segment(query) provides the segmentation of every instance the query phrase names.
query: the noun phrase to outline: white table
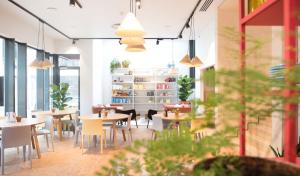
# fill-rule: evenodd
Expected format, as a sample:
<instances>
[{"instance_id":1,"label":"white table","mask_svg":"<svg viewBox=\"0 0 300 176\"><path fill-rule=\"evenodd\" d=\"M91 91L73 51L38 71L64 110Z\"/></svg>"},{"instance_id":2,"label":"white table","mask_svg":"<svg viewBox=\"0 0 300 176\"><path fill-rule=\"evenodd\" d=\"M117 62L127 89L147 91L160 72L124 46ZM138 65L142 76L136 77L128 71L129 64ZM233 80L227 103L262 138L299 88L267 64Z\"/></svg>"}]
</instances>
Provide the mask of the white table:
<instances>
[{"instance_id":1,"label":"white table","mask_svg":"<svg viewBox=\"0 0 300 176\"><path fill-rule=\"evenodd\" d=\"M116 123L121 120L128 119L129 115L117 113L113 113L115 114L108 114L108 116L106 117L102 117L100 118L104 121L102 122L112 122L113 136L113 141L115 148L118 145L117 142L116 136L117 132ZM89 119L93 118L95 119L99 119L99 117L95 117L95 115L91 115L89 116L80 116L79 119L89 118Z\"/></svg>"},{"instance_id":2,"label":"white table","mask_svg":"<svg viewBox=\"0 0 300 176\"><path fill-rule=\"evenodd\" d=\"M41 154L38 140L36 130L36 125L40 124L45 123L45 119L41 117L42 118L22 118L21 122L8 122L8 121L4 119L0 120L0 126L1 130L3 128L22 127L20 126L31 126L32 132L32 144L34 149L36 149L37 154L38 158L41 158Z\"/></svg>"}]
</instances>

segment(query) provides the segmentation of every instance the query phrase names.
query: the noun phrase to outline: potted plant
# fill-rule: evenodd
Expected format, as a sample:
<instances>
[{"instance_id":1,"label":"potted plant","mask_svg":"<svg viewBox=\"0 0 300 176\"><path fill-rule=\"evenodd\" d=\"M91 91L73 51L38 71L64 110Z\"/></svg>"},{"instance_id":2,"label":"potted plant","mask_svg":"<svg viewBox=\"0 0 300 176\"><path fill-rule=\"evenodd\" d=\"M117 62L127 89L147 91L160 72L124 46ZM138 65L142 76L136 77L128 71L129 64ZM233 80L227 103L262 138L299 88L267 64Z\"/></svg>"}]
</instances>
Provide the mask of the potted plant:
<instances>
[{"instance_id":1,"label":"potted plant","mask_svg":"<svg viewBox=\"0 0 300 176\"><path fill-rule=\"evenodd\" d=\"M60 110L64 110L67 105L66 103L71 100L73 98L68 96L69 84L67 83L61 83L58 85L54 85L56 84L51 85L50 96L52 98L53 104L53 108L55 108Z\"/></svg>"},{"instance_id":2,"label":"potted plant","mask_svg":"<svg viewBox=\"0 0 300 176\"><path fill-rule=\"evenodd\" d=\"M187 100L189 97L193 92L192 87L193 79L186 75L182 76L180 76L177 82L179 86L179 90L178 95L179 93L179 99L180 99L182 103L187 101Z\"/></svg>"},{"instance_id":3,"label":"potted plant","mask_svg":"<svg viewBox=\"0 0 300 176\"><path fill-rule=\"evenodd\" d=\"M122 67L125 68L129 68L130 62L127 58L126 60L123 60L122 63Z\"/></svg>"},{"instance_id":4,"label":"potted plant","mask_svg":"<svg viewBox=\"0 0 300 176\"><path fill-rule=\"evenodd\" d=\"M113 59L110 64L110 69L111 73L113 73L115 69L116 69L121 67L121 63L116 59Z\"/></svg>"}]
</instances>

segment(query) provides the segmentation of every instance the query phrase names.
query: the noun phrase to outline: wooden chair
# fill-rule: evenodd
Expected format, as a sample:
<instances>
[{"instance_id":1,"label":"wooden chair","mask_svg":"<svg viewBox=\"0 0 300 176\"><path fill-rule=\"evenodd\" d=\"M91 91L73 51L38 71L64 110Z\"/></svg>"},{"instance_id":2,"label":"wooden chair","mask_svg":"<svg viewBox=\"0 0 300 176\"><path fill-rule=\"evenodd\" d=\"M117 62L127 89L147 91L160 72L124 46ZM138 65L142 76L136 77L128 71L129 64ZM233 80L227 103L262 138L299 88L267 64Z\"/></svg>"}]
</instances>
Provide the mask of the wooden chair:
<instances>
[{"instance_id":1,"label":"wooden chair","mask_svg":"<svg viewBox=\"0 0 300 176\"><path fill-rule=\"evenodd\" d=\"M82 121L82 129L81 134L82 132L81 144L82 152L83 154L84 142L84 137L87 136L88 136L88 145L89 147L90 140L90 136L100 136L100 153L103 153L103 142L106 148L106 131L103 127L103 124L102 119L88 118L83 118Z\"/></svg>"},{"instance_id":2,"label":"wooden chair","mask_svg":"<svg viewBox=\"0 0 300 176\"><path fill-rule=\"evenodd\" d=\"M128 135L128 141L129 143L132 142L133 139L132 138L131 122L131 120L132 114L130 114L127 120L127 122L126 126L120 125L118 125L116 126L117 130L121 130L122 132L124 141L126 141L126 132Z\"/></svg>"}]
</instances>

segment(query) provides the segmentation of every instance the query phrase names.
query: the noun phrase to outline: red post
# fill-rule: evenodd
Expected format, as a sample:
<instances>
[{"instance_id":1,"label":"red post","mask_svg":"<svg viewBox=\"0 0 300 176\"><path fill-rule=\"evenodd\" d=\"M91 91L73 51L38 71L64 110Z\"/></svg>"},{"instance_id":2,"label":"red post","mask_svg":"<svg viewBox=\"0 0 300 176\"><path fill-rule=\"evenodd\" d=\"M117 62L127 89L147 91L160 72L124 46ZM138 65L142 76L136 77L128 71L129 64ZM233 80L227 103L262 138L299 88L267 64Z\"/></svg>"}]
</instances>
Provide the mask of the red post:
<instances>
[{"instance_id":1,"label":"red post","mask_svg":"<svg viewBox=\"0 0 300 176\"><path fill-rule=\"evenodd\" d=\"M287 71L296 65L297 61L297 26L296 3L297 0L284 0L283 3L284 25L284 59ZM284 116L284 160L286 161L296 163L296 156L297 134L297 104L295 103L288 102L284 104L285 115ZM287 98L289 98L297 95L295 93L290 87L295 86L295 83L286 76L285 78L286 84L289 87L285 90L284 95Z\"/></svg>"},{"instance_id":2,"label":"red post","mask_svg":"<svg viewBox=\"0 0 300 176\"><path fill-rule=\"evenodd\" d=\"M245 29L245 25L240 21L243 19L245 12L245 0L240 0L239 2L239 6L240 26L239 28L240 32L240 61L241 81L241 90L244 90L245 88L245 69L246 65L245 58L245 34L246 30ZM244 156L246 152L246 133L245 135L246 115L245 110L242 110L240 113L240 120L239 125L240 125L239 130L239 134L240 152L239 150L240 156ZM245 97L244 92L240 92L240 98L242 107L243 106L245 106Z\"/></svg>"}]
</instances>

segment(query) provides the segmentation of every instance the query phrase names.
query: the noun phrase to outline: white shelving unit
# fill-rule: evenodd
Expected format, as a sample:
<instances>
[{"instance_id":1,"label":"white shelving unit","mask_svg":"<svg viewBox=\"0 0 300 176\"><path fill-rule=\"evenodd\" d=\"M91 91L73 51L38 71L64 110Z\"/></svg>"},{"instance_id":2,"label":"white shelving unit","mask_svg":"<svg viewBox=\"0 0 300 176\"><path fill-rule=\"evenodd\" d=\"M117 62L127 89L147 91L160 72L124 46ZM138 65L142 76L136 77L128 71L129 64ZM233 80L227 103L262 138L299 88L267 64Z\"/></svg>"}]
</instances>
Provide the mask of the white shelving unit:
<instances>
[{"instance_id":1,"label":"white shelving unit","mask_svg":"<svg viewBox=\"0 0 300 176\"><path fill-rule=\"evenodd\" d=\"M123 105L125 109L130 109L134 108L138 113L145 114L149 109L162 110L165 103L178 103L178 88L177 84L178 74L176 73L170 73L170 69L163 68L157 69L116 69L112 75L112 104L119 104Z\"/></svg>"}]
</instances>

